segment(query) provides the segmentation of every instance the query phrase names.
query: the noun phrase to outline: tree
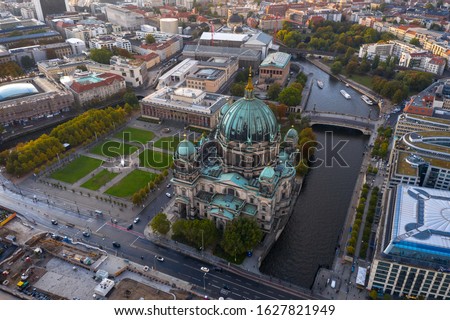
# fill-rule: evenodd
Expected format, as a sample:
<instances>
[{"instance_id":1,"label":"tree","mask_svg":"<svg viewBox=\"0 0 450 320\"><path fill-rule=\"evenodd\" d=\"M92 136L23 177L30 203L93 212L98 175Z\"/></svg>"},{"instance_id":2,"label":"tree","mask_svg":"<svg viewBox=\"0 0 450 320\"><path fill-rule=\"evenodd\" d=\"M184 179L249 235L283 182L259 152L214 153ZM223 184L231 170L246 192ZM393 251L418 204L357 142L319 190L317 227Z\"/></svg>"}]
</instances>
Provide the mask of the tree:
<instances>
[{"instance_id":1,"label":"tree","mask_svg":"<svg viewBox=\"0 0 450 320\"><path fill-rule=\"evenodd\" d=\"M261 240L263 235L257 223L254 219L244 217L240 217L228 223L226 227L223 235L223 239L221 245L225 252L232 256L243 254L248 251L253 249Z\"/></svg>"},{"instance_id":2,"label":"tree","mask_svg":"<svg viewBox=\"0 0 450 320\"><path fill-rule=\"evenodd\" d=\"M278 98L279 102L280 102L288 106L295 106L300 104L301 102L302 96L302 92L297 88L290 86L288 87L283 89L280 93Z\"/></svg>"},{"instance_id":3,"label":"tree","mask_svg":"<svg viewBox=\"0 0 450 320\"><path fill-rule=\"evenodd\" d=\"M417 46L420 46L420 42L418 38L413 38L410 40L410 44Z\"/></svg>"},{"instance_id":4,"label":"tree","mask_svg":"<svg viewBox=\"0 0 450 320\"><path fill-rule=\"evenodd\" d=\"M123 99L125 103L130 105L133 107L135 107L139 105L139 101L134 92L132 91L128 91L123 95Z\"/></svg>"},{"instance_id":5,"label":"tree","mask_svg":"<svg viewBox=\"0 0 450 320\"><path fill-rule=\"evenodd\" d=\"M146 43L149 44L155 43L156 41L153 35L149 34L148 34L145 39Z\"/></svg>"},{"instance_id":6,"label":"tree","mask_svg":"<svg viewBox=\"0 0 450 320\"><path fill-rule=\"evenodd\" d=\"M358 71L359 67L358 62L351 60L347 65L345 69L346 73L350 76Z\"/></svg>"},{"instance_id":7,"label":"tree","mask_svg":"<svg viewBox=\"0 0 450 320\"><path fill-rule=\"evenodd\" d=\"M23 68L27 69L31 68L35 66L35 63L34 59L26 55L21 58L21 64Z\"/></svg>"},{"instance_id":8,"label":"tree","mask_svg":"<svg viewBox=\"0 0 450 320\"><path fill-rule=\"evenodd\" d=\"M274 83L270 85L267 91L267 96L269 100L277 100L279 95L281 91L281 87L278 83Z\"/></svg>"},{"instance_id":9,"label":"tree","mask_svg":"<svg viewBox=\"0 0 450 320\"><path fill-rule=\"evenodd\" d=\"M373 59L371 68L372 70L377 69L380 61L380 57L379 55L375 55L374 59Z\"/></svg>"},{"instance_id":10,"label":"tree","mask_svg":"<svg viewBox=\"0 0 450 320\"><path fill-rule=\"evenodd\" d=\"M127 50L126 49L114 47L113 50L113 54L116 55L124 57L130 59L134 59L133 55Z\"/></svg>"},{"instance_id":11,"label":"tree","mask_svg":"<svg viewBox=\"0 0 450 320\"><path fill-rule=\"evenodd\" d=\"M340 73L341 72L343 67L341 62L339 61L334 62L331 66L330 69L332 73L332 74L336 75Z\"/></svg>"},{"instance_id":12,"label":"tree","mask_svg":"<svg viewBox=\"0 0 450 320\"><path fill-rule=\"evenodd\" d=\"M230 91L231 95L236 96L244 97L246 83L242 82L237 82L239 83L233 83L230 88Z\"/></svg>"},{"instance_id":13,"label":"tree","mask_svg":"<svg viewBox=\"0 0 450 320\"><path fill-rule=\"evenodd\" d=\"M160 212L162 213L159 213L151 220L150 225L153 231L164 235L168 233L170 229L170 222L167 218L167 214Z\"/></svg>"},{"instance_id":14,"label":"tree","mask_svg":"<svg viewBox=\"0 0 450 320\"><path fill-rule=\"evenodd\" d=\"M96 62L104 64L110 64L110 60L113 55L114 54L110 51L106 49L102 48L103 49L91 49L90 52L90 59Z\"/></svg>"}]
</instances>

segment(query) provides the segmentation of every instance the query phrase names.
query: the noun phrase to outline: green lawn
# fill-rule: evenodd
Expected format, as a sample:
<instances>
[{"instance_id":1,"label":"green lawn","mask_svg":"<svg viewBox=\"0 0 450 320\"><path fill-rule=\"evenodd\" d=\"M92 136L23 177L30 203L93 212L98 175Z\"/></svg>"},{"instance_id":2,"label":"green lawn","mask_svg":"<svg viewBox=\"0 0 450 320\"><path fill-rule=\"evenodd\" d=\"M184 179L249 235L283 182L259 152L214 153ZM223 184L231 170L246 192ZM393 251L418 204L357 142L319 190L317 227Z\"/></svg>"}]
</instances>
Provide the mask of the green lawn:
<instances>
[{"instance_id":1,"label":"green lawn","mask_svg":"<svg viewBox=\"0 0 450 320\"><path fill-rule=\"evenodd\" d=\"M153 139L154 135L154 133L150 131L134 128L127 127L122 131L113 136L114 137L122 140L122 138L124 142L137 142L143 144L145 144L149 141Z\"/></svg>"},{"instance_id":2,"label":"green lawn","mask_svg":"<svg viewBox=\"0 0 450 320\"><path fill-rule=\"evenodd\" d=\"M353 75L348 79L350 79L370 89L372 89L372 77L368 75Z\"/></svg>"},{"instance_id":3,"label":"green lawn","mask_svg":"<svg viewBox=\"0 0 450 320\"><path fill-rule=\"evenodd\" d=\"M139 155L140 163L141 166L149 167L157 169L164 169L170 166L173 162L172 155L165 153L160 152L151 150L147 149Z\"/></svg>"},{"instance_id":4,"label":"green lawn","mask_svg":"<svg viewBox=\"0 0 450 320\"><path fill-rule=\"evenodd\" d=\"M130 197L136 192L147 185L150 182L154 180L157 175L153 173L148 172L136 169L130 173L116 184L107 190L105 193L108 194L119 197L124 197L122 198Z\"/></svg>"},{"instance_id":5,"label":"green lawn","mask_svg":"<svg viewBox=\"0 0 450 320\"><path fill-rule=\"evenodd\" d=\"M103 170L87 181L83 184L82 183L81 187L96 191L97 190L118 175L119 173L110 172L106 169L103 169Z\"/></svg>"},{"instance_id":6,"label":"green lawn","mask_svg":"<svg viewBox=\"0 0 450 320\"><path fill-rule=\"evenodd\" d=\"M138 149L137 147L132 145L115 141L108 140L95 146L95 147L90 150L91 153L103 156L110 157L117 157L125 155L129 155L134 152Z\"/></svg>"},{"instance_id":7,"label":"green lawn","mask_svg":"<svg viewBox=\"0 0 450 320\"><path fill-rule=\"evenodd\" d=\"M73 184L74 183L98 167L102 164L101 160L88 157L84 156L81 156L76 159L63 168L55 172L51 176L51 178L65 182Z\"/></svg>"},{"instance_id":8,"label":"green lawn","mask_svg":"<svg viewBox=\"0 0 450 320\"><path fill-rule=\"evenodd\" d=\"M154 147L166 150L173 152L177 146L180 140L178 136L168 136L170 137L165 137L161 138L154 143Z\"/></svg>"}]
</instances>

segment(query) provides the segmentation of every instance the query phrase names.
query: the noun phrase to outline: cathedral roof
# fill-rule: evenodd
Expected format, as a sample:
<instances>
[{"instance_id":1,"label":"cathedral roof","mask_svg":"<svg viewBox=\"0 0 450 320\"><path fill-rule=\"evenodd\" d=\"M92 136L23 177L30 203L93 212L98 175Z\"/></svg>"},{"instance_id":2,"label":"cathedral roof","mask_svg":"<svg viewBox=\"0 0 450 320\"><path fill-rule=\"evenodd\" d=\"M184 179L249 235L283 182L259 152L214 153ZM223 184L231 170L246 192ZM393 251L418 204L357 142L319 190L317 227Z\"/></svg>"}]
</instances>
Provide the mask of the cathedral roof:
<instances>
[{"instance_id":1,"label":"cathedral roof","mask_svg":"<svg viewBox=\"0 0 450 320\"><path fill-rule=\"evenodd\" d=\"M297 130L292 127L293 128L290 128L286 134L285 139L284 137L284 141L286 141L290 139L298 139L298 134Z\"/></svg>"},{"instance_id":2,"label":"cathedral roof","mask_svg":"<svg viewBox=\"0 0 450 320\"><path fill-rule=\"evenodd\" d=\"M176 152L176 156L181 157L179 158L191 159L195 154L195 147L193 143L185 138L185 139L180 142L177 147Z\"/></svg>"},{"instance_id":3,"label":"cathedral roof","mask_svg":"<svg viewBox=\"0 0 450 320\"><path fill-rule=\"evenodd\" d=\"M252 80L250 74L248 83L245 90L245 97L238 100L230 106L223 116L219 125L219 129L222 135L229 141L236 141L251 144L255 142L273 141L278 133L278 126L276 118L271 109L262 101L254 97Z\"/></svg>"}]
</instances>

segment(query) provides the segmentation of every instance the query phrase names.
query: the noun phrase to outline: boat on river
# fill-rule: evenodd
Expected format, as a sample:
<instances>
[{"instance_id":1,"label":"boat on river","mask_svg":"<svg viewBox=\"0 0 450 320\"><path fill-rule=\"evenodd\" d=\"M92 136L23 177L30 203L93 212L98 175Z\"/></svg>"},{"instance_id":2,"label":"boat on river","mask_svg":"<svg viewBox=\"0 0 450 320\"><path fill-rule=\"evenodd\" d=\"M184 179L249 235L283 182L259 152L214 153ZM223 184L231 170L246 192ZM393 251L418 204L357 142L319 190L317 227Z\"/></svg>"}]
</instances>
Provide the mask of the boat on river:
<instances>
[{"instance_id":1,"label":"boat on river","mask_svg":"<svg viewBox=\"0 0 450 320\"><path fill-rule=\"evenodd\" d=\"M324 83L322 81L318 80L317 81L317 86L321 89L323 89L324 85Z\"/></svg>"},{"instance_id":2,"label":"boat on river","mask_svg":"<svg viewBox=\"0 0 450 320\"><path fill-rule=\"evenodd\" d=\"M340 90L340 93L347 99L351 99L350 93L349 95L345 90Z\"/></svg>"},{"instance_id":3,"label":"boat on river","mask_svg":"<svg viewBox=\"0 0 450 320\"><path fill-rule=\"evenodd\" d=\"M373 101L365 95L362 95L361 98L365 103L369 105L373 105Z\"/></svg>"}]
</instances>

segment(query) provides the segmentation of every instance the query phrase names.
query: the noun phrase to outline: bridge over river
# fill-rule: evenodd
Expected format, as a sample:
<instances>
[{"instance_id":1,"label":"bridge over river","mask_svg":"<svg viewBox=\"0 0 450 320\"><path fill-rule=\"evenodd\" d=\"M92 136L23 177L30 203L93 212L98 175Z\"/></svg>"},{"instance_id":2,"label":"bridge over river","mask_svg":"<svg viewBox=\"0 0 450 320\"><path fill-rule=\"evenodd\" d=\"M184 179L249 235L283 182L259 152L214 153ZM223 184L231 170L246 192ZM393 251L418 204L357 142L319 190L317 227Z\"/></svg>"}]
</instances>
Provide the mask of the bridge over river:
<instances>
[{"instance_id":1,"label":"bridge over river","mask_svg":"<svg viewBox=\"0 0 450 320\"><path fill-rule=\"evenodd\" d=\"M370 119L370 118L352 115L350 115L333 112L304 111L301 115L309 118L311 125L317 124L330 125L354 129L361 131L364 135L371 135L376 127L375 123L376 121Z\"/></svg>"}]
</instances>

